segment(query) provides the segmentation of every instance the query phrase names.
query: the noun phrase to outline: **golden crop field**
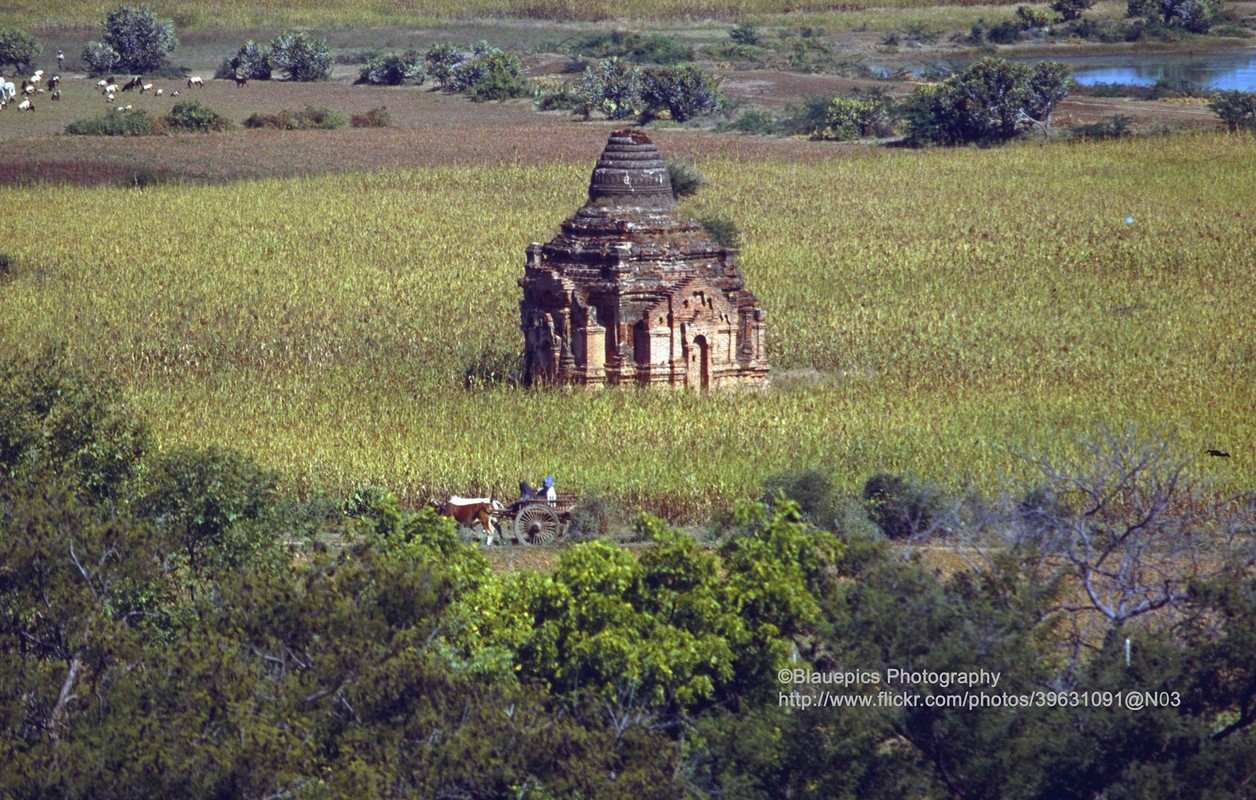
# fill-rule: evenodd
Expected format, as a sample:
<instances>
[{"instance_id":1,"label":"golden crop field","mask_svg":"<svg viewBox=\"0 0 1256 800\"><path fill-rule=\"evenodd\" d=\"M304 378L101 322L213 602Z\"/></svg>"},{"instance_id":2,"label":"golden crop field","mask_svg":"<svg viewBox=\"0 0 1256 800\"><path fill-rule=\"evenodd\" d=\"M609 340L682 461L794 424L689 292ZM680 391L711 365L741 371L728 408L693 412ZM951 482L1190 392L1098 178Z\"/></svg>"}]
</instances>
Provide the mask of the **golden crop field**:
<instances>
[{"instance_id":1,"label":"golden crop field","mask_svg":"<svg viewBox=\"0 0 1256 800\"><path fill-rule=\"evenodd\" d=\"M199 186L0 188L3 215L0 224L11 273L0 281L0 349L25 353L59 339L76 360L102 368L120 380L164 446L236 446L285 471L296 488L340 492L357 482L385 482L411 503L448 491L512 493L519 479L554 474L562 490L611 493L650 509L693 514L755 491L766 476L789 469L819 466L852 491L877 470L908 470L958 489L970 484L994 492L1019 473L1016 451L1051 452L1100 425L1176 436L1207 477L1228 488L1251 487L1256 476L1256 281L1256 139L1210 134L1086 144L924 151L880 150L858 158L701 161L710 184L697 201L739 222L746 242L740 263L769 313L769 348L778 386L767 393L710 395L463 388L463 371L483 351L504 354L520 349L517 284L529 240L545 241L582 201L596 152L584 163L461 166ZM1201 455L1212 446L1237 454L1226 461Z\"/></svg>"}]
</instances>

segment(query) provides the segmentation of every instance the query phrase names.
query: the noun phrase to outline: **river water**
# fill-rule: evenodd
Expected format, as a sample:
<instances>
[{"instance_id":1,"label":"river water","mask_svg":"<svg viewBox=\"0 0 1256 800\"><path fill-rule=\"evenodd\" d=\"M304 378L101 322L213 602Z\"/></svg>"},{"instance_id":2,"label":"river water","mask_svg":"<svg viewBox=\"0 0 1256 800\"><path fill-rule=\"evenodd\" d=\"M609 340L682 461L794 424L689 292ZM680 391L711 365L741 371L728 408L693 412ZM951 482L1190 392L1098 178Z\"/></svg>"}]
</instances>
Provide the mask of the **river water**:
<instances>
[{"instance_id":1,"label":"river water","mask_svg":"<svg viewBox=\"0 0 1256 800\"><path fill-rule=\"evenodd\" d=\"M1083 85L1106 83L1141 85L1152 85L1164 78L1175 83L1187 81L1205 88L1224 90L1256 91L1256 51L1205 54L1173 53L1088 56L1066 56L1055 59L1067 65L1076 81Z\"/></svg>"}]
</instances>

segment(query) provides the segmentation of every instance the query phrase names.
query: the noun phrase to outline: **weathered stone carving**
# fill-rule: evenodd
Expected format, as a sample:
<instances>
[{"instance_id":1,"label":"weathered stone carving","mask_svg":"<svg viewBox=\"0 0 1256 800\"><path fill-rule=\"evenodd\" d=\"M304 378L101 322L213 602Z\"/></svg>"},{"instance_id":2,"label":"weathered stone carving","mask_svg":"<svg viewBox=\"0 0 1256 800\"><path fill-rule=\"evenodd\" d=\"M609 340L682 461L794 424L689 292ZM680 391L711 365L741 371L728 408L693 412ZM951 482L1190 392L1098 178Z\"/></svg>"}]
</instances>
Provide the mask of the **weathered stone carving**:
<instances>
[{"instance_id":1,"label":"weathered stone carving","mask_svg":"<svg viewBox=\"0 0 1256 800\"><path fill-rule=\"evenodd\" d=\"M529 244L520 305L525 347L525 381L530 384L568 383L590 386L633 384L699 388L766 387L769 369L765 348L766 315L736 267L737 251L711 242L696 221L678 219L667 169L654 144L640 130L613 131L591 177L588 202L562 224L561 233L545 245Z\"/></svg>"}]
</instances>

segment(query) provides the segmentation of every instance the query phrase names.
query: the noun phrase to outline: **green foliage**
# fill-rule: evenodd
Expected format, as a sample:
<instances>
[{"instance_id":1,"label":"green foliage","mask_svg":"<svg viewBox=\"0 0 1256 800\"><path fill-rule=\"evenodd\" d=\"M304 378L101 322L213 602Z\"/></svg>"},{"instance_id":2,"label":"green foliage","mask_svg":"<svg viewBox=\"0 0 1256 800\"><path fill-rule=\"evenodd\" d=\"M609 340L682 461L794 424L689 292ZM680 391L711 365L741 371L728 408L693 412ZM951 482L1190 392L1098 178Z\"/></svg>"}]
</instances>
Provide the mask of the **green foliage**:
<instances>
[{"instance_id":1,"label":"green foliage","mask_svg":"<svg viewBox=\"0 0 1256 800\"><path fill-rule=\"evenodd\" d=\"M1012 139L1028 124L1049 125L1050 116L1056 105L1072 91L1073 84L1066 67L1056 61L1027 65L987 56L937 84L920 88L909 98L906 113L911 137L915 142L938 144L993 143Z\"/></svg>"},{"instance_id":2,"label":"green foliage","mask_svg":"<svg viewBox=\"0 0 1256 800\"><path fill-rule=\"evenodd\" d=\"M782 498L793 502L804 520L827 530L838 517L842 501L835 491L829 474L817 469L806 469L773 475L763 482L762 501L771 505Z\"/></svg>"},{"instance_id":3,"label":"green foliage","mask_svg":"<svg viewBox=\"0 0 1256 800\"><path fill-rule=\"evenodd\" d=\"M0 68L11 65L15 70L23 72L29 71L34 61L42 52L42 44L24 30L13 27L2 27L0 31Z\"/></svg>"},{"instance_id":4,"label":"green foliage","mask_svg":"<svg viewBox=\"0 0 1256 800\"><path fill-rule=\"evenodd\" d=\"M149 72L159 68L178 44L172 21L159 19L153 9L146 5L123 5L108 14L104 23L103 42L118 53L117 67L137 73ZM97 64L88 62L94 70Z\"/></svg>"},{"instance_id":5,"label":"green foliage","mask_svg":"<svg viewBox=\"0 0 1256 800\"><path fill-rule=\"evenodd\" d=\"M481 42L474 48L470 58L461 62L453 69L451 85L454 91L465 94L475 102L498 101L527 96L531 91L529 84L523 73L523 66L519 57Z\"/></svg>"},{"instance_id":6,"label":"green foliage","mask_svg":"<svg viewBox=\"0 0 1256 800\"><path fill-rule=\"evenodd\" d=\"M272 515L277 506L276 487L279 474L261 468L250 458L235 452L211 448L204 450L171 452L150 458L135 507L136 513L152 523L186 553L188 565L195 575L215 574L241 567L259 558L268 548L273 551L279 521Z\"/></svg>"},{"instance_id":7,"label":"green foliage","mask_svg":"<svg viewBox=\"0 0 1256 800\"><path fill-rule=\"evenodd\" d=\"M889 539L914 539L940 532L945 532L950 525L942 493L934 486L905 475L878 473L870 478L865 484L862 495L869 517Z\"/></svg>"},{"instance_id":8,"label":"green foliage","mask_svg":"<svg viewBox=\"0 0 1256 800\"><path fill-rule=\"evenodd\" d=\"M470 52L463 52L450 43L438 44L430 49L424 57L427 71L444 91L465 94L474 101L500 101L529 95L532 89L523 73L522 62L518 57L481 41L472 47Z\"/></svg>"},{"instance_id":9,"label":"green foliage","mask_svg":"<svg viewBox=\"0 0 1256 800\"><path fill-rule=\"evenodd\" d=\"M777 132L777 120L772 113L763 109L752 108L744 111L732 122L722 127L721 130L729 130L748 135L769 135Z\"/></svg>"},{"instance_id":10,"label":"green foliage","mask_svg":"<svg viewBox=\"0 0 1256 800\"><path fill-rule=\"evenodd\" d=\"M1095 0L1053 0L1050 7L1059 14L1063 20L1067 21L1079 19L1088 10L1093 6Z\"/></svg>"},{"instance_id":11,"label":"green foliage","mask_svg":"<svg viewBox=\"0 0 1256 800\"><path fill-rule=\"evenodd\" d=\"M425 78L423 70L424 55L414 50L408 50L402 53L387 53L372 58L364 64L355 83L377 85L401 85L407 82L412 82L416 85L421 85Z\"/></svg>"},{"instance_id":12,"label":"green foliage","mask_svg":"<svg viewBox=\"0 0 1256 800\"><path fill-rule=\"evenodd\" d=\"M47 348L34 359L9 361L0 366L0 481L29 480L46 473L95 503L116 502L136 473L149 443L148 430L131 415L117 386L68 363L59 348Z\"/></svg>"},{"instance_id":13,"label":"green foliage","mask_svg":"<svg viewBox=\"0 0 1256 800\"><path fill-rule=\"evenodd\" d=\"M233 75L252 80L271 80L273 69L270 54L264 46L250 39L244 42L237 52L227 63L231 72L221 77L229 77Z\"/></svg>"},{"instance_id":14,"label":"green foliage","mask_svg":"<svg viewBox=\"0 0 1256 800\"><path fill-rule=\"evenodd\" d=\"M643 71L641 82L641 99L645 114L653 115L665 110L675 122L684 122L699 116L708 116L719 112L724 101L720 92L720 79L696 64L685 64L680 66L650 68Z\"/></svg>"},{"instance_id":15,"label":"green foliage","mask_svg":"<svg viewBox=\"0 0 1256 800\"><path fill-rule=\"evenodd\" d=\"M286 130L330 130L345 127L346 123L343 115L330 109L308 106L304 109L297 111L287 109L272 113L255 112L245 119L243 123L244 128L256 129L260 128Z\"/></svg>"},{"instance_id":16,"label":"green foliage","mask_svg":"<svg viewBox=\"0 0 1256 800\"><path fill-rule=\"evenodd\" d=\"M851 141L867 137L877 137L890 135L893 131L893 126L886 101L882 97L860 98L847 98L837 97L831 101L825 114L824 127L814 132L811 137L818 140Z\"/></svg>"},{"instance_id":17,"label":"green foliage","mask_svg":"<svg viewBox=\"0 0 1256 800\"><path fill-rule=\"evenodd\" d=\"M1023 29L1042 29L1048 27L1053 21L1052 15L1046 9L1021 5L1016 8L1016 19ZM1080 0L1085 3L1088 0Z\"/></svg>"},{"instance_id":18,"label":"green foliage","mask_svg":"<svg viewBox=\"0 0 1256 800\"><path fill-rule=\"evenodd\" d=\"M287 73L289 80L304 82L327 80L330 76L332 61L329 47L326 39L316 38L303 31L287 31L274 38L269 46L271 63L277 68Z\"/></svg>"},{"instance_id":19,"label":"green foliage","mask_svg":"<svg viewBox=\"0 0 1256 800\"><path fill-rule=\"evenodd\" d=\"M1221 0L1127 0L1127 17L1155 19L1158 15L1166 26L1183 28L1188 31L1199 33L1206 33L1221 12Z\"/></svg>"},{"instance_id":20,"label":"green foliage","mask_svg":"<svg viewBox=\"0 0 1256 800\"><path fill-rule=\"evenodd\" d=\"M762 37L759 29L750 23L740 23L732 27L729 33L729 37L734 43L742 45L755 46L761 43Z\"/></svg>"},{"instance_id":21,"label":"green foliage","mask_svg":"<svg viewBox=\"0 0 1256 800\"><path fill-rule=\"evenodd\" d=\"M613 57L602 60L598 65L587 68L579 80L579 92L587 104L600 110L610 119L617 120L637 114L641 108L642 74L639 68L620 58Z\"/></svg>"},{"instance_id":22,"label":"green foliage","mask_svg":"<svg viewBox=\"0 0 1256 800\"><path fill-rule=\"evenodd\" d=\"M194 100L182 100L175 103L171 110L164 118L168 127L174 131L206 133L224 131L235 127L235 123L208 107Z\"/></svg>"},{"instance_id":23,"label":"green foliage","mask_svg":"<svg viewBox=\"0 0 1256 800\"><path fill-rule=\"evenodd\" d=\"M602 59L619 58L637 64L675 65L693 60L692 49L680 43L675 37L658 34L645 35L614 31L609 33L591 34L575 42L571 49L573 54Z\"/></svg>"},{"instance_id":24,"label":"green foliage","mask_svg":"<svg viewBox=\"0 0 1256 800\"><path fill-rule=\"evenodd\" d=\"M430 48L424 56L424 62L427 74L432 77L441 88L451 87L453 80L453 70L456 65L466 58L465 54L455 45L447 42L437 44Z\"/></svg>"},{"instance_id":25,"label":"green foliage","mask_svg":"<svg viewBox=\"0 0 1256 800\"><path fill-rule=\"evenodd\" d=\"M686 160L675 158L667 158L666 162L673 195L677 199L696 195L706 183L706 179L696 166Z\"/></svg>"},{"instance_id":26,"label":"green foliage","mask_svg":"<svg viewBox=\"0 0 1256 800\"><path fill-rule=\"evenodd\" d=\"M1219 93L1209 106L1226 125L1227 129L1232 133L1242 129L1256 132L1256 92L1227 91Z\"/></svg>"},{"instance_id":27,"label":"green foliage","mask_svg":"<svg viewBox=\"0 0 1256 800\"><path fill-rule=\"evenodd\" d=\"M105 114L95 118L76 121L68 124L65 129L66 134L98 136L139 136L158 135L165 132L165 122L160 118L150 117L145 109L134 109L130 111L120 111L112 110Z\"/></svg>"},{"instance_id":28,"label":"green foliage","mask_svg":"<svg viewBox=\"0 0 1256 800\"><path fill-rule=\"evenodd\" d=\"M120 63L121 57L117 50L107 43L96 41L89 41L81 54L81 59L87 67L90 74L94 76L112 72Z\"/></svg>"}]
</instances>

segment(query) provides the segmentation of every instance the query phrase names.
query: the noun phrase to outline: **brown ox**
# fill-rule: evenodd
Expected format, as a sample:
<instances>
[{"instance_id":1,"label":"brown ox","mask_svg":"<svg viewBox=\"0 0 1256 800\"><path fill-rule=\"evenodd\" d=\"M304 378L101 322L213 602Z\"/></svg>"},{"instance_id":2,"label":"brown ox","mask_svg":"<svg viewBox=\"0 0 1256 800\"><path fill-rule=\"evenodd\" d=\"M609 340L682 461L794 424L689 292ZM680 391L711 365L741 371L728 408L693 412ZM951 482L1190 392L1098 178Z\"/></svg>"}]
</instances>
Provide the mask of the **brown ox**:
<instances>
[{"instance_id":1,"label":"brown ox","mask_svg":"<svg viewBox=\"0 0 1256 800\"><path fill-rule=\"evenodd\" d=\"M478 523L485 532L488 544L492 544L496 531L491 517L502 509L502 505L491 497L487 498L467 498L452 496L442 502L432 504L437 514L452 518L460 525L472 530Z\"/></svg>"}]
</instances>

